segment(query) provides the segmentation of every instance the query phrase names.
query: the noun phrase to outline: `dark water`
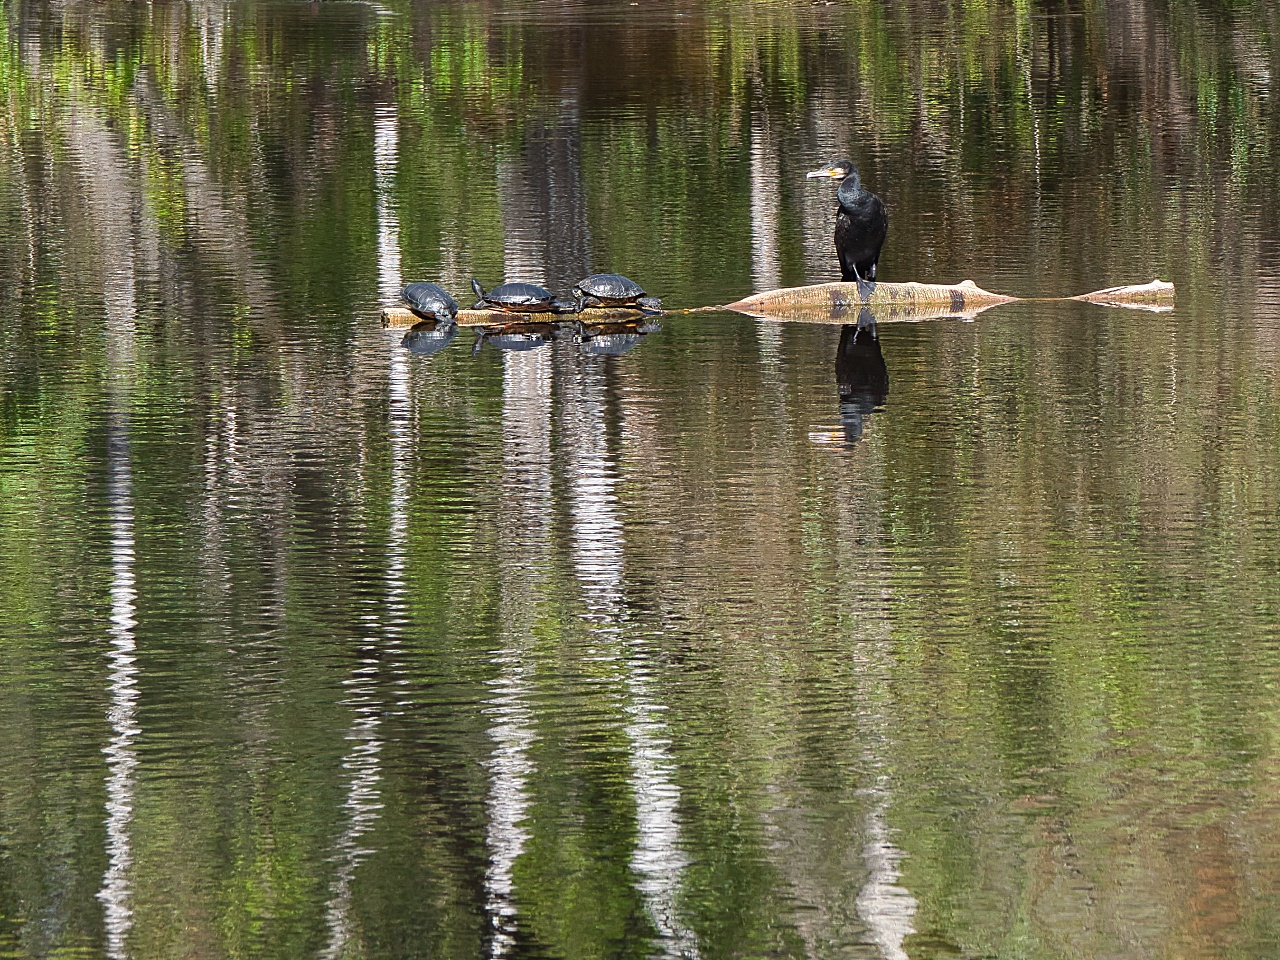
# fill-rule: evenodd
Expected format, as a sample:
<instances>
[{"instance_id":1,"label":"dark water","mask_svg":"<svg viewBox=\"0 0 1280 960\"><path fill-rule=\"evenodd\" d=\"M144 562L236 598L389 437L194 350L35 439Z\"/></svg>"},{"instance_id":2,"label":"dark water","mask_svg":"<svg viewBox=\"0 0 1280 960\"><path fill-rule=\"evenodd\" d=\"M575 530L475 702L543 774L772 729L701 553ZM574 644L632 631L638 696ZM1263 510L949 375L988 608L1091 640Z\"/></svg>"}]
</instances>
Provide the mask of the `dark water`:
<instances>
[{"instance_id":1,"label":"dark water","mask_svg":"<svg viewBox=\"0 0 1280 960\"><path fill-rule=\"evenodd\" d=\"M1280 119L1280 16L1270 2L962 3L545 2L475 4L6 3L0 42L0 954L17 957L450 957L1271 958L1280 954ZM1027 303L956 321L852 327L770 323L726 313L675 315L618 357L566 337L528 352L473 351L470 331L433 356L411 354L377 319L404 280L433 279L463 298L470 275L566 285L592 270L624 271L675 308L724 303L759 289L834 278L833 187L803 173L847 153L892 211L881 280L976 281L990 290L1045 297L1164 277L1179 287L1171 314Z\"/></svg>"}]
</instances>

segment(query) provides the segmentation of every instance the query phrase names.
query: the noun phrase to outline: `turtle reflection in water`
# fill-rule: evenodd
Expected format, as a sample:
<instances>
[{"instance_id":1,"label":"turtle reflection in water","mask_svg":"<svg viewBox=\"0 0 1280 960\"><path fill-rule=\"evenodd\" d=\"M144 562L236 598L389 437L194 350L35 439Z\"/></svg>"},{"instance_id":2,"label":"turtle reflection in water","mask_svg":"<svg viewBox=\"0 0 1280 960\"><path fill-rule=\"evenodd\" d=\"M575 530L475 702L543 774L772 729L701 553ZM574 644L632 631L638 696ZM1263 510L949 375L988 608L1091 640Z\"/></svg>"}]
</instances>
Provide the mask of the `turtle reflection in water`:
<instances>
[{"instance_id":1,"label":"turtle reflection in water","mask_svg":"<svg viewBox=\"0 0 1280 960\"><path fill-rule=\"evenodd\" d=\"M616 274L597 274L586 277L575 285L573 292L578 311L592 307L629 307L641 310L650 316L661 312L661 301L657 298L647 296L641 287L629 278Z\"/></svg>"},{"instance_id":2,"label":"turtle reflection in water","mask_svg":"<svg viewBox=\"0 0 1280 960\"><path fill-rule=\"evenodd\" d=\"M400 344L415 355L426 357L435 354L449 345L457 334L458 326L455 322L423 321L415 325L407 331Z\"/></svg>"},{"instance_id":3,"label":"turtle reflection in water","mask_svg":"<svg viewBox=\"0 0 1280 960\"><path fill-rule=\"evenodd\" d=\"M477 334L473 349L473 355L480 353L483 343L488 342L498 350L518 352L533 350L542 347L551 342L556 330L556 324L549 322L529 322L492 325L477 328Z\"/></svg>"},{"instance_id":4,"label":"turtle reflection in water","mask_svg":"<svg viewBox=\"0 0 1280 960\"><path fill-rule=\"evenodd\" d=\"M654 321L647 321L594 324L580 323L577 339L581 353L594 356L618 356L633 348L646 336L661 329L661 325Z\"/></svg>"},{"instance_id":5,"label":"turtle reflection in water","mask_svg":"<svg viewBox=\"0 0 1280 960\"><path fill-rule=\"evenodd\" d=\"M521 282L504 283L486 292L477 279L472 278L471 285L478 299L473 309L480 310L487 309L519 313L536 313L543 312L564 313L577 311L574 304L559 300L547 289L536 284Z\"/></svg>"}]
</instances>

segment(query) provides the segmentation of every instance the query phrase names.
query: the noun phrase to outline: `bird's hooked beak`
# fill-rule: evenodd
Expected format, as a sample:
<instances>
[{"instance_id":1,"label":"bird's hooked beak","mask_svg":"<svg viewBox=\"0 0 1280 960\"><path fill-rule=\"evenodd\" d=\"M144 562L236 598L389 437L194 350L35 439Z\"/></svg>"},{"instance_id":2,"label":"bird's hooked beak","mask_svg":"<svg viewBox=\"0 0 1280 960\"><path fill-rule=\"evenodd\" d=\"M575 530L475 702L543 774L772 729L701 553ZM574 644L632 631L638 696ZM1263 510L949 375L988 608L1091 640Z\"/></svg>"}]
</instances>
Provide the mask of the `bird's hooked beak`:
<instances>
[{"instance_id":1,"label":"bird's hooked beak","mask_svg":"<svg viewBox=\"0 0 1280 960\"><path fill-rule=\"evenodd\" d=\"M808 172L806 178L843 178L849 173L848 169L843 166L837 164L833 164L814 171Z\"/></svg>"}]
</instances>

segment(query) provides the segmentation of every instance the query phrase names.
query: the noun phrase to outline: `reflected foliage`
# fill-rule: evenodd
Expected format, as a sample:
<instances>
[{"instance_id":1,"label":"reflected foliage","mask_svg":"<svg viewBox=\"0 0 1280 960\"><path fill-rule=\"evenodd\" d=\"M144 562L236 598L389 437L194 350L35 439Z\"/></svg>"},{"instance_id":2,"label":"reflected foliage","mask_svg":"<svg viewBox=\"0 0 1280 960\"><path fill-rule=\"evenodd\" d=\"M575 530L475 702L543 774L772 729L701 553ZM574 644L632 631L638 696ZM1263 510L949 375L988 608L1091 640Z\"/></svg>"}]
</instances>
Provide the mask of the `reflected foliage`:
<instances>
[{"instance_id":1,"label":"reflected foliage","mask_svg":"<svg viewBox=\"0 0 1280 960\"><path fill-rule=\"evenodd\" d=\"M126 781L128 955L299 956L941 956L1276 955L1278 926L1280 488L1280 237L1275 96L1280 20L1265 2L779 2L66 5L6 0L0 24L0 730L0 952L22 957L107 953L108 813ZM893 215L880 278L960 281L1034 297L1167 276L1180 288L1173 315L1121 315L1082 305L1014 305L970 323L779 325L711 312L664 318L660 332L600 331L530 351L461 349L376 326L383 288L428 278L463 298L471 275L567 286L592 271L623 271L672 308L734 301L767 276L782 285L835 278L831 195L803 177L820 161L849 153ZM110 681L113 629L136 639L137 730L114 786L102 753L121 723L121 690ZM846 445L809 443L840 406ZM136 584L136 611L123 616L120 584Z\"/></svg>"}]
</instances>

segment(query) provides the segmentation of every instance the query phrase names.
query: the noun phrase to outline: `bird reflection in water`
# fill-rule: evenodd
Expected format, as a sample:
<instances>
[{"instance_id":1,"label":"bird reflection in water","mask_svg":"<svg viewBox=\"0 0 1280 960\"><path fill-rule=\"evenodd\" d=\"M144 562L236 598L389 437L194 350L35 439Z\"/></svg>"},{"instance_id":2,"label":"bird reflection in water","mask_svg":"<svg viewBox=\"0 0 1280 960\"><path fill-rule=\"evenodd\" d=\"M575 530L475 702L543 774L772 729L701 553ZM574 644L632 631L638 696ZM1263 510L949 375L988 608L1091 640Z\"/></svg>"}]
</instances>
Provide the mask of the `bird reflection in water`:
<instances>
[{"instance_id":1,"label":"bird reflection in water","mask_svg":"<svg viewBox=\"0 0 1280 960\"><path fill-rule=\"evenodd\" d=\"M846 443L853 444L861 438L867 417L873 412L883 407L889 394L889 377L878 336L875 319L869 308L861 308L857 324L843 326L836 361L836 376L840 400L841 419Z\"/></svg>"},{"instance_id":2,"label":"bird reflection in water","mask_svg":"<svg viewBox=\"0 0 1280 960\"><path fill-rule=\"evenodd\" d=\"M861 439L869 416L883 407L889 395L889 377L878 336L875 318L869 307L860 310L857 324L842 325L836 363L836 375L841 423L838 429L814 431L810 435L810 440L854 445Z\"/></svg>"}]
</instances>

